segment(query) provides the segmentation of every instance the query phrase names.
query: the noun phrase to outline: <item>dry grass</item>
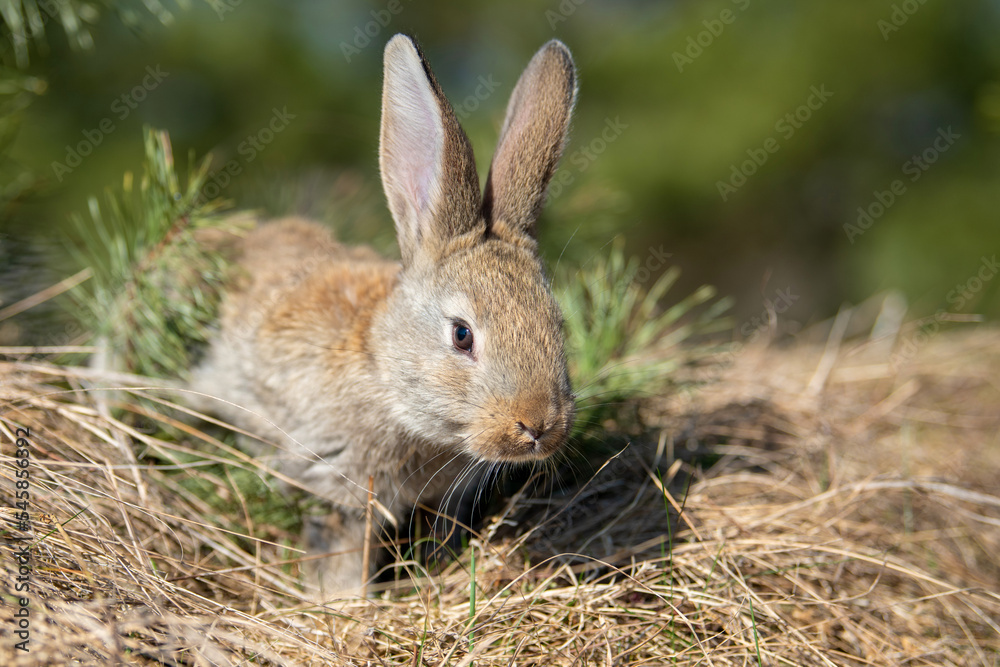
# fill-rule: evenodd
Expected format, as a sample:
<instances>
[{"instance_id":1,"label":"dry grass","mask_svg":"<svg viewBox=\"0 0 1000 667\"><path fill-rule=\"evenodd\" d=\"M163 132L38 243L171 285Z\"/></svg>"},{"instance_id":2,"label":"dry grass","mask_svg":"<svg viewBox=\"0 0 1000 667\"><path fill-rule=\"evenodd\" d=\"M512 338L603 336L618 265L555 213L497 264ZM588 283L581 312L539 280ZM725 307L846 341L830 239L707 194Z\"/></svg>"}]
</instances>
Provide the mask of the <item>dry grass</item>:
<instances>
[{"instance_id":1,"label":"dry grass","mask_svg":"<svg viewBox=\"0 0 1000 667\"><path fill-rule=\"evenodd\" d=\"M226 477L259 473L259 465L230 451L224 473L210 472L198 455L223 446L190 425L171 424L178 438L159 440L142 423L170 420L155 410L133 427L104 414L82 383L83 370L20 360L0 363L0 507L14 507L14 430L26 426L31 432L31 531L6 530L0 560L4 575L0 609L0 663L7 665L61 664L493 665L1000 665L1000 332L983 328L966 335L939 334L897 372L877 344L823 348L746 349L720 377L700 390L645 405L642 416L650 429L578 486L542 497L516 496L458 559L414 588L399 587L373 599L343 601L329 608L298 599L295 536L254 519L255 498L241 497ZM15 650L14 537L31 538L30 654ZM179 483L188 476L214 486L236 510L225 517ZM144 411L132 391L114 397Z\"/></svg>"}]
</instances>

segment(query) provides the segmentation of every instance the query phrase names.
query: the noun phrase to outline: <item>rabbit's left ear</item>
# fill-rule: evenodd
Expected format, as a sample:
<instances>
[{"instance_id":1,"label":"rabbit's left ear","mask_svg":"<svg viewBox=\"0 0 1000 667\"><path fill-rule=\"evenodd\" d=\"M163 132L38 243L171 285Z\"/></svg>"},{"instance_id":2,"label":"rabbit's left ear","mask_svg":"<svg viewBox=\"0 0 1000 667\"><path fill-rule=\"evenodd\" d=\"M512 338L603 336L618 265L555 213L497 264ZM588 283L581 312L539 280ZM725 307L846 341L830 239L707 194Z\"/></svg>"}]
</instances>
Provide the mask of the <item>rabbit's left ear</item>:
<instances>
[{"instance_id":1,"label":"rabbit's left ear","mask_svg":"<svg viewBox=\"0 0 1000 667\"><path fill-rule=\"evenodd\" d=\"M511 96L484 192L483 213L493 232L500 236L510 233L534 236L534 225L543 205L546 188L562 153L576 96L576 69L568 48L559 40L551 40L536 53L522 74Z\"/></svg>"},{"instance_id":2,"label":"rabbit's left ear","mask_svg":"<svg viewBox=\"0 0 1000 667\"><path fill-rule=\"evenodd\" d=\"M393 37L386 45L384 57L384 74L380 144L380 163L383 185L395 224L404 267L420 256L432 261L439 256L445 243L452 238L483 224L479 214L481 203L478 177L471 145L420 50L411 38L401 34Z\"/></svg>"}]
</instances>

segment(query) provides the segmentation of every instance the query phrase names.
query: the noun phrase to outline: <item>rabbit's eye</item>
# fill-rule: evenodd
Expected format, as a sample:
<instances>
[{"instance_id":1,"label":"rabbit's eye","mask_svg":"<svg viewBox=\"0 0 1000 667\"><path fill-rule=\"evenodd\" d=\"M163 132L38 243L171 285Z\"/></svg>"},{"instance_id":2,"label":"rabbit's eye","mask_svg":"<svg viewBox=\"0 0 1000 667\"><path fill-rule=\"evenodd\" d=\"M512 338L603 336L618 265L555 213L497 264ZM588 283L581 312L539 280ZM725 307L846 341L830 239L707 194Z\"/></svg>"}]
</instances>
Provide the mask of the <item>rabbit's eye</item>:
<instances>
[{"instance_id":1,"label":"rabbit's eye","mask_svg":"<svg viewBox=\"0 0 1000 667\"><path fill-rule=\"evenodd\" d=\"M453 344L456 349L467 353L471 352L473 345L473 334L470 328L465 324L461 322L456 322L453 327Z\"/></svg>"}]
</instances>

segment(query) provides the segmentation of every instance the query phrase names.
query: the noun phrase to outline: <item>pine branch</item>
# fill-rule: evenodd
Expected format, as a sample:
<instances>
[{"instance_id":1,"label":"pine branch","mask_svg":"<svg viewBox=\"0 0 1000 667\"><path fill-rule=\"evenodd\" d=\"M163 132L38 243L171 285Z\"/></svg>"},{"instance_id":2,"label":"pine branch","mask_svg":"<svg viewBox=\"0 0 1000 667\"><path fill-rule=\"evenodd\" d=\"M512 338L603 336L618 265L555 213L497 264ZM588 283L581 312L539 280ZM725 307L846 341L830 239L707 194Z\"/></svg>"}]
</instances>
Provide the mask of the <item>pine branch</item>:
<instances>
[{"instance_id":1,"label":"pine branch","mask_svg":"<svg viewBox=\"0 0 1000 667\"><path fill-rule=\"evenodd\" d=\"M203 344L215 319L222 290L230 271L230 261L220 244L207 241L209 234L231 238L249 227L250 216L223 216L218 213L229 204L221 200L205 201L200 193L207 176L209 159L192 168L184 188L180 188L167 133L146 129L144 174L137 190L131 172L125 173L120 191L107 190L103 207L96 197L89 199L89 216L75 215L72 219L75 234L69 250L81 267L89 267L94 277L73 293L84 326L116 356L116 369L157 377L179 377L185 375L197 347Z\"/></svg>"},{"instance_id":2,"label":"pine branch","mask_svg":"<svg viewBox=\"0 0 1000 667\"><path fill-rule=\"evenodd\" d=\"M64 32L71 49L84 51L93 48L94 42L89 26L95 24L103 13L114 13L127 26L136 30L150 16L163 25L171 24L175 16L158 0L142 0L143 11L135 11L134 4L111 0L92 1L74 0L0 0L0 62L9 67L11 59L15 68L22 69L29 64L31 45L44 56L48 51L47 39L54 24L59 25ZM185 8L190 4L185 0L179 0L178 4ZM205 0L210 6L217 0Z\"/></svg>"},{"instance_id":3,"label":"pine branch","mask_svg":"<svg viewBox=\"0 0 1000 667\"><path fill-rule=\"evenodd\" d=\"M606 257L599 257L589 266L572 273L564 271L556 279L556 294L566 318L565 333L573 384L580 396L575 432L579 434L591 431L606 419L616 417L625 405L682 384L677 372L683 367L713 354L718 349L709 345L687 345L682 349L680 344L723 329L729 324L723 316L731 303L726 299L714 300L715 288L703 286L690 295L662 311L660 304L679 276L680 270L671 266L647 290L643 285L643 275L648 281L649 273L636 258L625 259L623 244L619 238Z\"/></svg>"}]
</instances>

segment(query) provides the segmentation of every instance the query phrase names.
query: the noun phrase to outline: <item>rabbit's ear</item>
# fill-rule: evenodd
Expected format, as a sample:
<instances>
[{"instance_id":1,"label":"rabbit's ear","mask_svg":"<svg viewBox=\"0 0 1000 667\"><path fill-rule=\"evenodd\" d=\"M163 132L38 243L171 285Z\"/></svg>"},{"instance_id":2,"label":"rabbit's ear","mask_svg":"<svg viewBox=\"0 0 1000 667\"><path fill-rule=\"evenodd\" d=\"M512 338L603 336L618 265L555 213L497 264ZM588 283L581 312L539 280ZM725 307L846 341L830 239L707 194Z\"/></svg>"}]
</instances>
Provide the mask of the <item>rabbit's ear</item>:
<instances>
[{"instance_id":1,"label":"rabbit's ear","mask_svg":"<svg viewBox=\"0 0 1000 667\"><path fill-rule=\"evenodd\" d=\"M507 233L534 235L534 225L543 204L545 191L563 150L576 94L576 71L569 49L558 40L551 40L536 53L521 76L511 96L485 190L483 208L484 217L495 233L501 236Z\"/></svg>"},{"instance_id":2,"label":"rabbit's ear","mask_svg":"<svg viewBox=\"0 0 1000 667\"><path fill-rule=\"evenodd\" d=\"M478 178L471 146L454 113L415 42L407 36L401 34L393 37L386 45L384 57L384 74L380 144L380 163L383 185L395 224L404 266L411 264L419 254L433 261L449 239L483 224L480 215L481 201Z\"/></svg>"}]
</instances>

